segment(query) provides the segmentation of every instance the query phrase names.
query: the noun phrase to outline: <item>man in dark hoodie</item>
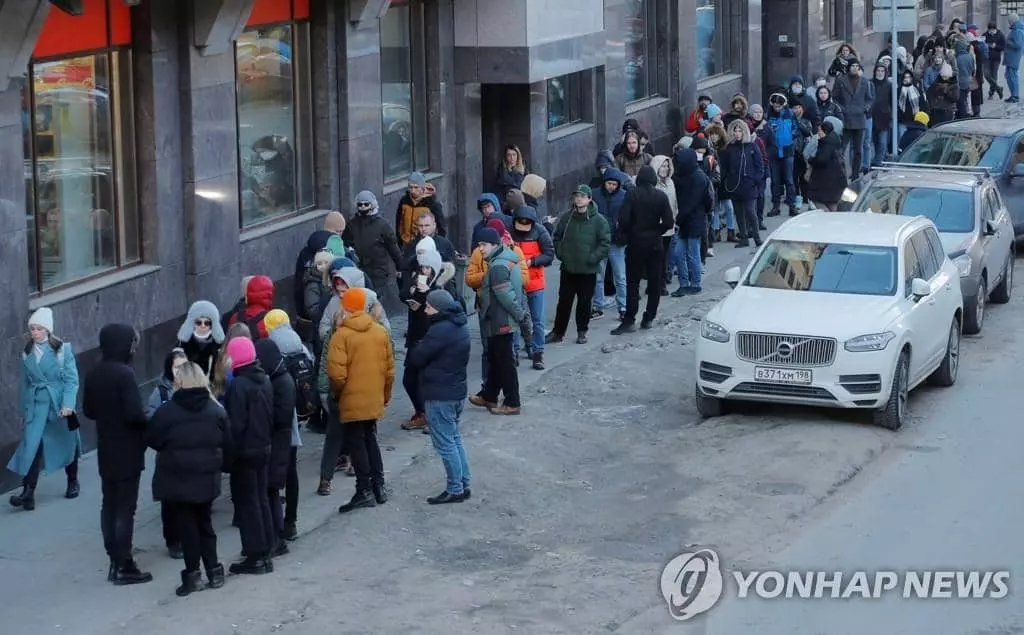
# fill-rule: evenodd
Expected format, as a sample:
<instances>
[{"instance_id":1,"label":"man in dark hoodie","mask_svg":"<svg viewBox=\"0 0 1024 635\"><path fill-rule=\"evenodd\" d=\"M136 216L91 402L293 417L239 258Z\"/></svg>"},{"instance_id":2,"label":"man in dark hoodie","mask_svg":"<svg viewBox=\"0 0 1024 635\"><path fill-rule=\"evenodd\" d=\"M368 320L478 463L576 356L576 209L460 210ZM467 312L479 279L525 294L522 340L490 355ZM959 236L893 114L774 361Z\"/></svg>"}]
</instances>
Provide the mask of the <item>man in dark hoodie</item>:
<instances>
[{"instance_id":1,"label":"man in dark hoodie","mask_svg":"<svg viewBox=\"0 0 1024 635\"><path fill-rule=\"evenodd\" d=\"M110 563L107 580L117 585L145 583L153 580L150 573L140 571L132 556L134 521L141 475L145 467L145 433L147 418L131 364L139 339L136 330L128 324L107 324L100 330L99 341L102 357L101 362L87 374L84 386L83 414L96 422L98 466L102 485L101 527Z\"/></svg>"},{"instance_id":2,"label":"man in dark hoodie","mask_svg":"<svg viewBox=\"0 0 1024 635\"><path fill-rule=\"evenodd\" d=\"M615 160L611 151L607 150L600 150L595 158L594 167L597 174L590 180L589 186L593 192L603 188L604 179L604 175L607 170L615 167Z\"/></svg>"},{"instance_id":3,"label":"man in dark hoodie","mask_svg":"<svg viewBox=\"0 0 1024 635\"><path fill-rule=\"evenodd\" d=\"M523 205L515 213L513 227L511 231L512 238L522 251L528 267L528 276L524 283L525 290L533 325L532 365L535 370L544 370L543 356L545 341L545 268L551 265L555 255L553 241L546 227L540 223L535 208Z\"/></svg>"},{"instance_id":4,"label":"man in dark hoodie","mask_svg":"<svg viewBox=\"0 0 1024 635\"><path fill-rule=\"evenodd\" d=\"M382 305L389 314L398 311L404 306L399 296L396 273L401 266L402 258L395 230L380 214L377 199L372 192L365 190L358 193L355 200L356 214L349 222L344 233L345 243L355 248L359 258L361 269L371 281L373 288L378 294Z\"/></svg>"},{"instance_id":5,"label":"man in dark hoodie","mask_svg":"<svg viewBox=\"0 0 1024 635\"><path fill-rule=\"evenodd\" d=\"M803 105L803 117L811 122L812 128L816 128L820 124L820 120L814 96L806 90L803 76L799 75L794 75L790 81L787 98L790 109L798 103Z\"/></svg>"},{"instance_id":6,"label":"man in dark hoodie","mask_svg":"<svg viewBox=\"0 0 1024 635\"><path fill-rule=\"evenodd\" d=\"M271 553L272 558L283 555L289 551L286 543L282 537L284 533L284 512L281 490L286 486L292 447L292 425L295 417L296 397L295 381L290 373L280 350L276 344L268 338L255 343L257 358L270 380L273 398L273 425L271 437L271 449L267 480L268 484L267 492L274 532Z\"/></svg>"},{"instance_id":7,"label":"man in dark hoodie","mask_svg":"<svg viewBox=\"0 0 1024 635\"><path fill-rule=\"evenodd\" d=\"M610 332L614 335L636 332L635 320L639 307L639 286L641 278L646 274L647 286L647 302L641 325L641 329L650 329L656 316L661 296L661 281L664 274L664 254L661 236L675 225L672 210L666 194L656 187L658 182L657 174L650 165L641 168L637 177L636 188L628 194L622 206L618 222L618 232L626 245L627 281L627 298L626 311L621 324Z\"/></svg>"},{"instance_id":8,"label":"man in dark hoodie","mask_svg":"<svg viewBox=\"0 0 1024 635\"><path fill-rule=\"evenodd\" d=\"M649 139L648 135L642 130L637 120L633 118L625 120L622 126L620 141L614 147L612 153L615 158L626 151L626 135L631 132L636 133L638 138L641 153L648 143Z\"/></svg>"},{"instance_id":9,"label":"man in dark hoodie","mask_svg":"<svg viewBox=\"0 0 1024 635\"><path fill-rule=\"evenodd\" d=\"M619 213L627 192L625 185L631 181L626 174L615 168L608 168L604 173L602 187L594 192L593 201L596 205L599 213L605 218L611 231L612 243L606 260L610 265L614 281L615 293L615 302L620 318L625 315L626 305L626 286L625 237L617 231ZM593 304L592 319L602 317L605 306L605 284L606 262L602 262L598 269Z\"/></svg>"},{"instance_id":10,"label":"man in dark hoodie","mask_svg":"<svg viewBox=\"0 0 1024 635\"><path fill-rule=\"evenodd\" d=\"M499 218L505 225L508 230L511 231L513 220L511 216L503 212L502 207L497 196L490 193L482 193L477 200L477 208L481 215L481 219L473 226L471 245L476 246L479 242L479 233L487 226L487 222L493 218Z\"/></svg>"}]
</instances>

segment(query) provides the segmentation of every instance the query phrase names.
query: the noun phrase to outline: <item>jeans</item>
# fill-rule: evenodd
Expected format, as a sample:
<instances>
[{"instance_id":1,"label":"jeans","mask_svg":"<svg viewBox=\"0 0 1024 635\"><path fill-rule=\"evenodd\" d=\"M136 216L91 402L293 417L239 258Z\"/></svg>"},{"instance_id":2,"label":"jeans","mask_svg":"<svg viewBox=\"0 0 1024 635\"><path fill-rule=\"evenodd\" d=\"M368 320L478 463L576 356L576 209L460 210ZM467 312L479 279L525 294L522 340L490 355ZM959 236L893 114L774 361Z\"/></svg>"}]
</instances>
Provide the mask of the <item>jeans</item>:
<instances>
[{"instance_id":1,"label":"jeans","mask_svg":"<svg viewBox=\"0 0 1024 635\"><path fill-rule=\"evenodd\" d=\"M362 421L346 422L342 423L352 465L356 474L356 485L357 491L366 491L374 480L383 482L383 462L377 438L377 425L375 420L364 420Z\"/></svg>"},{"instance_id":2,"label":"jeans","mask_svg":"<svg viewBox=\"0 0 1024 635\"><path fill-rule=\"evenodd\" d=\"M553 329L553 333L562 338L567 330L574 302L576 306L575 311L575 317L577 332L585 334L588 330L591 313L592 295L595 289L595 282L596 274L576 274L567 272L563 267L560 272L559 292ZM486 337L485 342L485 349L484 356L486 359Z\"/></svg>"},{"instance_id":3,"label":"jeans","mask_svg":"<svg viewBox=\"0 0 1024 635\"><path fill-rule=\"evenodd\" d=\"M327 411L326 424L326 433L321 462L321 480L331 482L334 472L344 448L344 433L336 404L332 402Z\"/></svg>"},{"instance_id":4,"label":"jeans","mask_svg":"<svg viewBox=\"0 0 1024 635\"><path fill-rule=\"evenodd\" d=\"M545 341L544 293L543 289L527 293L527 302L531 316L533 329L532 340L532 347L533 353L543 353Z\"/></svg>"},{"instance_id":5,"label":"jeans","mask_svg":"<svg viewBox=\"0 0 1024 635\"><path fill-rule=\"evenodd\" d=\"M890 126L885 128L873 129L872 134L873 148L872 165L879 165L884 162L889 152L891 130Z\"/></svg>"},{"instance_id":6,"label":"jeans","mask_svg":"<svg viewBox=\"0 0 1024 635\"><path fill-rule=\"evenodd\" d=\"M724 215L726 219L726 230L735 231L736 227L736 222L732 200L720 200L717 204L715 210L712 215L712 221L711 228L715 233L721 229L721 216Z\"/></svg>"},{"instance_id":7,"label":"jeans","mask_svg":"<svg viewBox=\"0 0 1024 635\"><path fill-rule=\"evenodd\" d=\"M874 148L873 139L874 129L873 118L869 117L866 120L866 126L862 144L862 161L859 167L861 171L869 169L873 161Z\"/></svg>"},{"instance_id":8,"label":"jeans","mask_svg":"<svg viewBox=\"0 0 1024 635\"><path fill-rule=\"evenodd\" d=\"M794 171L794 156L782 157L772 156L769 163L772 186L772 204L773 210L778 209L784 195L787 206L793 209L795 194Z\"/></svg>"},{"instance_id":9,"label":"jeans","mask_svg":"<svg viewBox=\"0 0 1024 635\"><path fill-rule=\"evenodd\" d=\"M470 468L459 430L460 420L464 404L463 400L453 401L443 401L427 400L425 403L427 420L433 445L442 461L446 475L446 492L453 495L462 494L465 489L470 487Z\"/></svg>"},{"instance_id":10,"label":"jeans","mask_svg":"<svg viewBox=\"0 0 1024 635\"><path fill-rule=\"evenodd\" d=\"M647 300L643 317L644 322L655 320L661 297L661 279L664 269L664 257L660 243L636 245L627 248L627 303L625 317L622 324L633 324L639 309L639 286L644 273L647 277L647 283L646 288Z\"/></svg>"},{"instance_id":11,"label":"jeans","mask_svg":"<svg viewBox=\"0 0 1024 635\"><path fill-rule=\"evenodd\" d=\"M958 95L956 120L970 117L969 111L970 103L970 90L964 89L960 89Z\"/></svg>"},{"instance_id":12,"label":"jeans","mask_svg":"<svg viewBox=\"0 0 1024 635\"><path fill-rule=\"evenodd\" d=\"M844 130L842 137L842 151L844 156L849 148L850 154L850 159L849 164L851 172L851 177L855 177L859 173L862 160L862 151L863 147L864 129L858 130Z\"/></svg>"},{"instance_id":13,"label":"jeans","mask_svg":"<svg viewBox=\"0 0 1024 635\"><path fill-rule=\"evenodd\" d=\"M266 557L277 542L277 535L274 530L268 494L267 458L251 460L238 460L232 470L230 476L230 488L237 514L243 554L248 557Z\"/></svg>"},{"instance_id":14,"label":"jeans","mask_svg":"<svg viewBox=\"0 0 1024 635\"><path fill-rule=\"evenodd\" d=\"M680 287L688 287L697 290L701 289L702 275L702 265L700 257L700 238L686 238L678 237L679 253L679 281Z\"/></svg>"},{"instance_id":15,"label":"jeans","mask_svg":"<svg viewBox=\"0 0 1024 635\"><path fill-rule=\"evenodd\" d=\"M615 293L615 302L619 312L624 311L626 303L626 280L625 247L613 244L610 248L607 261L611 263L612 274L614 278ZM594 289L593 304L594 309L603 310L605 298L604 291L604 277L606 269L606 261L602 260L598 267L597 276Z\"/></svg>"},{"instance_id":16,"label":"jeans","mask_svg":"<svg viewBox=\"0 0 1024 635\"><path fill-rule=\"evenodd\" d=\"M299 493L299 483L297 471L297 447L291 447L285 492L286 504L285 502L284 522L287 524L294 524L297 520L297 512Z\"/></svg>"},{"instance_id":17,"label":"jeans","mask_svg":"<svg viewBox=\"0 0 1024 635\"><path fill-rule=\"evenodd\" d=\"M132 554L134 527L134 516L136 511L141 474L122 480L102 479L101 527L105 548L109 557L119 565L132 561Z\"/></svg>"},{"instance_id":18,"label":"jeans","mask_svg":"<svg viewBox=\"0 0 1024 635\"><path fill-rule=\"evenodd\" d=\"M737 200L733 203L740 208L737 217L743 241L753 239L756 244L760 244L761 240L756 212L756 199L751 199L747 200Z\"/></svg>"},{"instance_id":19,"label":"jeans","mask_svg":"<svg viewBox=\"0 0 1024 635\"><path fill-rule=\"evenodd\" d=\"M1014 98L1019 98L1020 92L1019 67L1015 67L1005 66L1005 76L1010 96Z\"/></svg>"},{"instance_id":20,"label":"jeans","mask_svg":"<svg viewBox=\"0 0 1024 635\"><path fill-rule=\"evenodd\" d=\"M201 561L208 572L219 564L217 552L217 537L211 522L211 503L166 502L177 532L181 537L181 545L184 557L186 571L197 572Z\"/></svg>"},{"instance_id":21,"label":"jeans","mask_svg":"<svg viewBox=\"0 0 1024 635\"><path fill-rule=\"evenodd\" d=\"M511 334L490 336L488 344L488 355L489 359L488 378L480 395L486 402L497 403L500 394L504 393L504 405L514 408L520 407L520 399L518 377L512 345L512 339Z\"/></svg>"},{"instance_id":22,"label":"jeans","mask_svg":"<svg viewBox=\"0 0 1024 635\"><path fill-rule=\"evenodd\" d=\"M421 414L423 411L423 401L420 395L419 380L419 370L415 367L409 366L407 363L404 368L402 380L404 388L414 408L414 414ZM412 350L411 346L407 351L407 359Z\"/></svg>"}]
</instances>

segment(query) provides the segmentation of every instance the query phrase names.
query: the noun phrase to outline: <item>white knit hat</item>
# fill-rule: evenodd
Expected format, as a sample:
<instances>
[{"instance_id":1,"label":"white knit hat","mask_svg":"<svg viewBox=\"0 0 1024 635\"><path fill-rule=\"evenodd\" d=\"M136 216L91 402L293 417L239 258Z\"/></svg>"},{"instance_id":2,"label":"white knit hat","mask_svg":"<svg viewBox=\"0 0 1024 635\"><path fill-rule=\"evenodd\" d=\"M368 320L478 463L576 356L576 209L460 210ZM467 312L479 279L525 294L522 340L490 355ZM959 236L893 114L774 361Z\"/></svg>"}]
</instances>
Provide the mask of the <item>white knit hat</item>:
<instances>
[{"instance_id":1,"label":"white knit hat","mask_svg":"<svg viewBox=\"0 0 1024 635\"><path fill-rule=\"evenodd\" d=\"M39 307L30 317L27 324L30 326L36 325L45 328L49 333L53 333L54 324L53 313L51 309L47 307Z\"/></svg>"}]
</instances>

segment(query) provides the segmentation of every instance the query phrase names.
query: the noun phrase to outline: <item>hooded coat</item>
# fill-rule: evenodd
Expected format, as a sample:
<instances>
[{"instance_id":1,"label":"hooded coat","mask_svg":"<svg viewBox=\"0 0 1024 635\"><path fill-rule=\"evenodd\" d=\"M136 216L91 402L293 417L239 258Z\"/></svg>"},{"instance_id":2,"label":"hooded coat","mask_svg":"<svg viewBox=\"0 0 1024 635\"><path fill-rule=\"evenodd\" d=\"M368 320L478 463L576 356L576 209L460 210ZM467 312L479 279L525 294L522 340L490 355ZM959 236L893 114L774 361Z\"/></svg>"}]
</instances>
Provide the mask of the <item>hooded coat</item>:
<instances>
[{"instance_id":1,"label":"hooded coat","mask_svg":"<svg viewBox=\"0 0 1024 635\"><path fill-rule=\"evenodd\" d=\"M146 415L135 376L130 365L138 339L135 329L128 324L108 324L100 329L99 339L102 361L85 376L83 414L96 422L98 466L101 479L114 481L135 478L144 470Z\"/></svg>"},{"instance_id":2,"label":"hooded coat","mask_svg":"<svg viewBox=\"0 0 1024 635\"><path fill-rule=\"evenodd\" d=\"M892 80L887 76L880 80L876 78L874 74L880 68L885 70L884 65L876 65L871 79L871 83L873 88L874 98L871 109L871 115L873 130L890 129L892 125L892 95L893 85Z\"/></svg>"},{"instance_id":3,"label":"hooded coat","mask_svg":"<svg viewBox=\"0 0 1024 635\"><path fill-rule=\"evenodd\" d=\"M794 155L797 130L797 124L787 100L778 112L771 106L768 121L768 125L772 132L772 142L764 145L773 147L775 153L774 158L782 158ZM786 97L776 93L773 97L777 96Z\"/></svg>"},{"instance_id":4,"label":"hooded coat","mask_svg":"<svg viewBox=\"0 0 1024 635\"><path fill-rule=\"evenodd\" d=\"M328 348L326 367L332 393L337 396L340 422L345 423L381 419L391 398L395 375L394 359L390 337L385 329L364 312L357 312L348 316L332 336Z\"/></svg>"},{"instance_id":5,"label":"hooded coat","mask_svg":"<svg viewBox=\"0 0 1024 635\"><path fill-rule=\"evenodd\" d=\"M833 98L831 89L827 87L821 87L815 90L816 106L822 122L827 117L833 117L843 122L845 115L845 111ZM819 94L823 89L826 91L828 97L824 100L821 99Z\"/></svg>"},{"instance_id":6,"label":"hooded coat","mask_svg":"<svg viewBox=\"0 0 1024 635\"><path fill-rule=\"evenodd\" d=\"M208 503L216 499L221 493L222 472L231 446L230 426L226 412L206 388L193 388L176 391L169 402L156 413L146 429L145 438L147 445L157 451L152 487L154 499L163 502Z\"/></svg>"},{"instance_id":7,"label":"hooded coat","mask_svg":"<svg viewBox=\"0 0 1024 635\"><path fill-rule=\"evenodd\" d=\"M360 267L373 281L374 288L382 290L387 288L387 282L394 279L401 262L401 253L395 231L387 221L379 214L379 210L375 207L366 213L358 212L348 222L343 236L346 243L354 247L360 261Z\"/></svg>"},{"instance_id":8,"label":"hooded coat","mask_svg":"<svg viewBox=\"0 0 1024 635\"><path fill-rule=\"evenodd\" d=\"M274 392L272 383L258 361L233 370L233 379L228 385L224 398L224 404L229 418L233 452L232 459L258 466L266 465L270 456L275 419L274 414Z\"/></svg>"},{"instance_id":9,"label":"hooded coat","mask_svg":"<svg viewBox=\"0 0 1024 635\"><path fill-rule=\"evenodd\" d=\"M631 182L629 176L615 168L608 168L604 174L601 188L593 190L593 201L596 205L599 213L605 218L612 233L613 241L615 245L624 245L624 238L617 230L619 213L626 196L625 183ZM608 193L603 184L608 181L613 181L619 184L618 188L613 194Z\"/></svg>"},{"instance_id":10,"label":"hooded coat","mask_svg":"<svg viewBox=\"0 0 1024 635\"><path fill-rule=\"evenodd\" d=\"M225 333L221 323L219 311L213 303L201 300L191 304L186 318L179 329L177 336L178 346L184 350L188 360L200 366L208 377L212 378L217 358L225 339ZM202 341L194 335L195 320L200 318L210 319L212 323L210 336Z\"/></svg>"},{"instance_id":11,"label":"hooded coat","mask_svg":"<svg viewBox=\"0 0 1024 635\"><path fill-rule=\"evenodd\" d=\"M481 218L473 227L471 237L471 247L475 248L480 241L480 232L487 226L487 222L494 218L499 218L511 232L513 218L502 211L502 207L497 196L490 193L483 193L477 198L478 210L480 204L487 202L491 203L495 210L491 216L485 217L481 214Z\"/></svg>"},{"instance_id":12,"label":"hooded coat","mask_svg":"<svg viewBox=\"0 0 1024 635\"><path fill-rule=\"evenodd\" d=\"M673 177L675 169L673 160L669 157L665 155L657 155L652 159L651 166L654 170L657 176L657 182L656 187L660 190L665 193L669 200L672 211L673 219L678 212L676 192ZM667 162L669 172L668 176L663 178L660 173L660 168ZM668 235L672 235L670 230Z\"/></svg>"},{"instance_id":13,"label":"hooded coat","mask_svg":"<svg viewBox=\"0 0 1024 635\"><path fill-rule=\"evenodd\" d=\"M604 180L604 171L610 168L615 168L615 158L610 150L602 150L597 153L594 164L596 174L591 180L589 184L593 192L597 192L603 186Z\"/></svg>"},{"instance_id":14,"label":"hooded coat","mask_svg":"<svg viewBox=\"0 0 1024 635\"><path fill-rule=\"evenodd\" d=\"M528 315L526 305L520 301L520 295L517 291L523 284L518 257L511 248L499 245L487 257L488 269L480 295L480 313L482 320L482 334L487 337L509 334L517 331Z\"/></svg>"},{"instance_id":15,"label":"hooded coat","mask_svg":"<svg viewBox=\"0 0 1024 635\"><path fill-rule=\"evenodd\" d=\"M416 220L423 212L431 212L435 218L438 236L446 236L446 225L441 203L437 201L434 195L427 194L417 202L413 201L411 195L407 192L400 201L396 212L395 229L400 247L404 247L408 242L413 242L416 236Z\"/></svg>"},{"instance_id":16,"label":"hooded coat","mask_svg":"<svg viewBox=\"0 0 1024 635\"><path fill-rule=\"evenodd\" d=\"M662 250L661 236L674 226L674 216L667 195L657 187L658 181L657 175L651 166L645 165L637 176L636 188L628 194L623 204L619 220L619 230L625 238L625 242L631 250Z\"/></svg>"},{"instance_id":17,"label":"hooded coat","mask_svg":"<svg viewBox=\"0 0 1024 635\"><path fill-rule=\"evenodd\" d=\"M956 110L959 97L959 90L958 81L951 67L947 64L943 64L937 80L933 82L927 91L928 102L932 111L940 111L948 113ZM932 116L933 120L938 118Z\"/></svg>"},{"instance_id":18,"label":"hooded coat","mask_svg":"<svg viewBox=\"0 0 1024 635\"><path fill-rule=\"evenodd\" d=\"M419 344L408 354L406 365L419 369L418 377L421 397L425 400L448 401L463 401L468 396L467 375L471 346L466 313L460 306L447 308L430 317L429 328Z\"/></svg>"},{"instance_id":19,"label":"hooded coat","mask_svg":"<svg viewBox=\"0 0 1024 635\"><path fill-rule=\"evenodd\" d=\"M514 219L518 221L528 221L531 225L530 231L521 231L515 227L514 222L511 234L514 242L521 251L528 267L528 274L525 282L524 289L528 294L545 289L545 274L544 269L552 264L554 260L554 245L550 234L545 226L540 223L535 209L525 205L516 210Z\"/></svg>"},{"instance_id":20,"label":"hooded coat","mask_svg":"<svg viewBox=\"0 0 1024 635\"><path fill-rule=\"evenodd\" d=\"M676 171L673 176L678 210L675 220L680 237L686 239L699 239L707 236L707 220L713 212L715 201L711 181L698 164L697 154L691 149L680 149L674 156Z\"/></svg>"},{"instance_id":21,"label":"hooded coat","mask_svg":"<svg viewBox=\"0 0 1024 635\"><path fill-rule=\"evenodd\" d=\"M648 165L652 157L645 150L646 140L639 131L631 130L624 134L621 144L621 148L615 157L615 161L616 167L630 177L635 177L643 166ZM627 138L634 135L637 139L637 150L634 152L629 152L627 144Z\"/></svg>"},{"instance_id":22,"label":"hooded coat","mask_svg":"<svg viewBox=\"0 0 1024 635\"><path fill-rule=\"evenodd\" d=\"M415 276L409 276L408 283L401 288L402 299L407 302L413 301L418 304L418 308L414 310L410 307L408 318L408 327L406 333L406 348L412 348L425 334L429 326L429 318L424 311L426 304L426 296L429 291L435 289L443 289L447 291L455 298L461 297L455 284L455 265L449 262L444 262L435 255L435 262L429 265L433 271L433 278L427 280L428 291L424 292L415 289ZM427 259L420 257L416 266L417 274L420 267Z\"/></svg>"},{"instance_id":23,"label":"hooded coat","mask_svg":"<svg viewBox=\"0 0 1024 635\"><path fill-rule=\"evenodd\" d=\"M956 68L957 76L957 81L959 90L971 90L976 70L975 58L971 51L970 45L964 39L957 39L954 46L957 64Z\"/></svg>"},{"instance_id":24,"label":"hooded coat","mask_svg":"<svg viewBox=\"0 0 1024 635\"><path fill-rule=\"evenodd\" d=\"M813 93L814 89L806 84L802 75L797 74L791 77L787 97L789 106L791 107L798 103L803 105L804 111L803 119L808 119L812 124L812 128L820 124L820 114L818 111L816 101ZM795 92L793 86L798 84L803 88L799 94Z\"/></svg>"},{"instance_id":25,"label":"hooded coat","mask_svg":"<svg viewBox=\"0 0 1024 635\"><path fill-rule=\"evenodd\" d=\"M867 117L870 113L874 99L874 91L870 78L863 75L852 77L848 74L844 74L837 77L834 83L833 99L842 108L844 129L855 130L864 130L867 126Z\"/></svg>"},{"instance_id":26,"label":"hooded coat","mask_svg":"<svg viewBox=\"0 0 1024 635\"><path fill-rule=\"evenodd\" d=\"M745 201L758 198L764 176L762 155L752 141L752 137L748 126L740 123L735 123L732 128L741 129L744 133L741 140L730 142L720 157L720 163L722 176L721 195L726 200Z\"/></svg>"},{"instance_id":27,"label":"hooded coat","mask_svg":"<svg viewBox=\"0 0 1024 635\"><path fill-rule=\"evenodd\" d=\"M165 403L169 401L173 394L174 390L174 384L173 363L176 356L176 351L171 351L165 357L163 367L163 372L156 385L151 392L146 407L146 418L151 421L156 411Z\"/></svg>"},{"instance_id":28,"label":"hooded coat","mask_svg":"<svg viewBox=\"0 0 1024 635\"><path fill-rule=\"evenodd\" d=\"M232 315L228 322L229 326L241 321L249 327L253 340L266 338L268 334L263 319L266 313L273 309L274 287L273 281L267 276L258 275L251 278L246 288L245 307L242 312Z\"/></svg>"},{"instance_id":29,"label":"hooded coat","mask_svg":"<svg viewBox=\"0 0 1024 635\"><path fill-rule=\"evenodd\" d=\"M727 128L734 120L745 119L748 115L749 102L741 93L733 96L730 102L730 110L723 117L723 123Z\"/></svg>"},{"instance_id":30,"label":"hooded coat","mask_svg":"<svg viewBox=\"0 0 1024 635\"><path fill-rule=\"evenodd\" d=\"M598 266L608 255L611 242L608 222L598 211L596 205L591 200L585 214L578 214L573 207L559 218L553 237L556 255L561 262L561 268L570 273L579 274L597 274Z\"/></svg>"},{"instance_id":31,"label":"hooded coat","mask_svg":"<svg viewBox=\"0 0 1024 635\"><path fill-rule=\"evenodd\" d=\"M266 339L255 343L256 352L260 365L265 371L270 381L272 390L272 421L270 463L268 467L268 483L271 488L279 489L285 487L292 443L292 429L296 405L296 389L294 380L287 368L282 352L273 341Z\"/></svg>"},{"instance_id":32,"label":"hooded coat","mask_svg":"<svg viewBox=\"0 0 1024 635\"><path fill-rule=\"evenodd\" d=\"M835 205L840 201L843 191L848 186L845 164L842 158L841 142L843 126L839 120L832 118L823 122L822 127L828 132L824 137L819 139L815 155L807 162L812 169L812 177L808 179L807 194L810 200L827 205ZM831 127L831 131L826 130Z\"/></svg>"},{"instance_id":33,"label":"hooded coat","mask_svg":"<svg viewBox=\"0 0 1024 635\"><path fill-rule=\"evenodd\" d=\"M927 127L925 124L915 121L913 121L906 125L906 130L899 140L899 149L900 153L904 152L909 146L927 131Z\"/></svg>"}]
</instances>

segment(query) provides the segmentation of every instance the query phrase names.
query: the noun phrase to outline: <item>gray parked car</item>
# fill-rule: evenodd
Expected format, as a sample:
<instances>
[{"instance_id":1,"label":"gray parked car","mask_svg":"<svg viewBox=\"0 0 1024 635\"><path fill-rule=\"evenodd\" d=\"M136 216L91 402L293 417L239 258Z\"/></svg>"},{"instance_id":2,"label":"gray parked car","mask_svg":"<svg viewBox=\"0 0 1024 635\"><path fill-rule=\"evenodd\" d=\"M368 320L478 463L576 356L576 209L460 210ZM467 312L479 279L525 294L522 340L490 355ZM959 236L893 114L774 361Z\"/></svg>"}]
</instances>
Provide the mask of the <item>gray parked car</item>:
<instances>
[{"instance_id":1,"label":"gray parked car","mask_svg":"<svg viewBox=\"0 0 1024 635\"><path fill-rule=\"evenodd\" d=\"M963 332L970 334L980 333L984 321L986 304L989 298L996 303L1007 303L1011 295L1016 246L1012 218L1004 203L995 179L984 169L955 169L948 166L881 167L853 205L853 211L876 213L926 216L934 222L939 232L941 245L929 245L934 250L946 254L959 270L964 303Z\"/></svg>"}]
</instances>

